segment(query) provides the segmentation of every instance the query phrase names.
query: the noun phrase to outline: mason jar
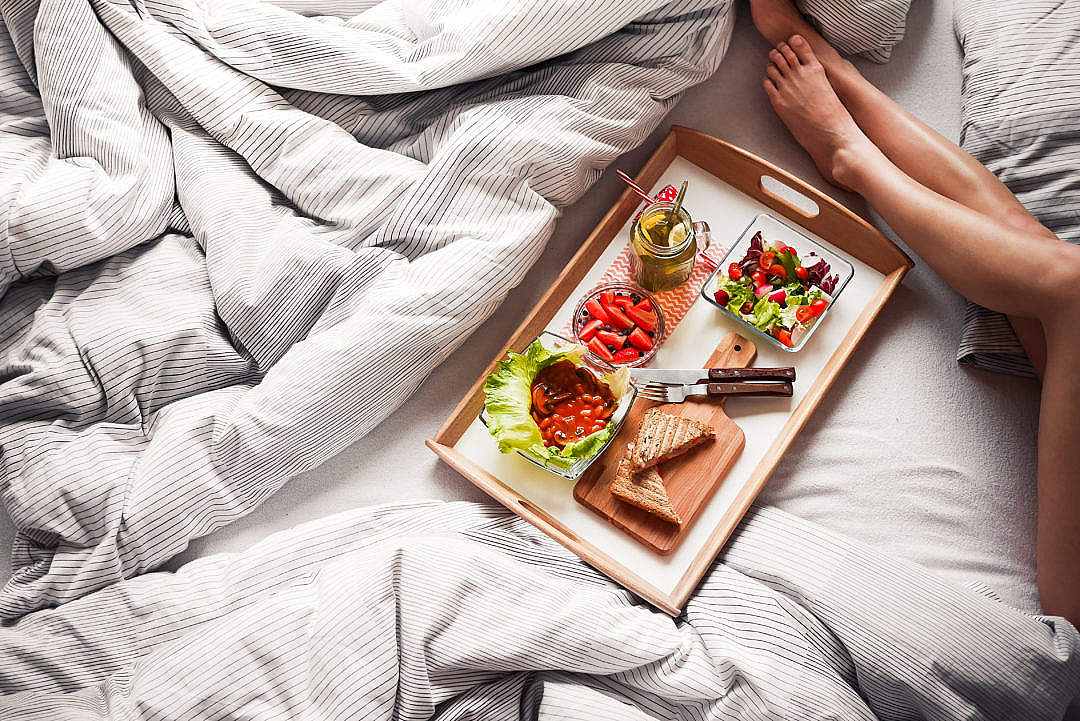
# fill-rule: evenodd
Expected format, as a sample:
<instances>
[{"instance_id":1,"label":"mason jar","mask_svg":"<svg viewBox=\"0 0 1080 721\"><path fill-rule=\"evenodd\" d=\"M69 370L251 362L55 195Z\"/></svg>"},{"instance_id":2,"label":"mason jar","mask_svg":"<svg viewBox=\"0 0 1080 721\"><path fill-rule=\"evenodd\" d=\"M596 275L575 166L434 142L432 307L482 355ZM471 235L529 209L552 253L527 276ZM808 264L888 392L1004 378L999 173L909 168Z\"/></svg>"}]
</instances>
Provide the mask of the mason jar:
<instances>
[{"instance_id":1,"label":"mason jar","mask_svg":"<svg viewBox=\"0 0 1080 721\"><path fill-rule=\"evenodd\" d=\"M685 207L680 207L677 219L672 223L673 202L653 202L644 209L631 229L630 267L634 280L646 290L654 292L661 292L673 289L685 283L692 275L697 254L707 249L710 241L710 230L708 224L702 221L694 222Z\"/></svg>"}]
</instances>

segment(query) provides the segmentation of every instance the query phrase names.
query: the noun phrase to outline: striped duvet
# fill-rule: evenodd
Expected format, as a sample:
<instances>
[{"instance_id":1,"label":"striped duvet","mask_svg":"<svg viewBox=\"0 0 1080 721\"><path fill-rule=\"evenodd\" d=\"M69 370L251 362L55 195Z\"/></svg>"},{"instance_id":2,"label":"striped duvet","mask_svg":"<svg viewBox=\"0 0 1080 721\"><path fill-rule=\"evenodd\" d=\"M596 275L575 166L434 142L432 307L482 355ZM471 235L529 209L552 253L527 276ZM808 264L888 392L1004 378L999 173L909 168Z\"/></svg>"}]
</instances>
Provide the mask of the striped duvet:
<instances>
[{"instance_id":1,"label":"striped duvet","mask_svg":"<svg viewBox=\"0 0 1080 721\"><path fill-rule=\"evenodd\" d=\"M45 0L0 3L0 408L0 497L17 528L12 576L0 593L0 619L55 605L155 567L184 549L188 542L247 513L289 479L352 443L386 416L493 311L539 256L561 207L579 197L614 158L642 141L687 88L711 74L728 44L733 17L730 3L707 0L538 0L508 4L475 0L291 3L301 14L256 0Z\"/></svg>"},{"instance_id":2,"label":"striped duvet","mask_svg":"<svg viewBox=\"0 0 1080 721\"><path fill-rule=\"evenodd\" d=\"M528 524L500 509L468 504L417 503L351 511L274 535L243 554L224 554L192 561L175 574L153 573L119 583L56 609L31 614L0 635L0 718L52 721L96 719L417 720L660 720L905 719L1039 721L1059 718L1080 687L1080 636L1061 619L1027 617L986 596L951 586L912 564L893 560L773 509L751 510L678 619L652 611Z\"/></svg>"}]
</instances>

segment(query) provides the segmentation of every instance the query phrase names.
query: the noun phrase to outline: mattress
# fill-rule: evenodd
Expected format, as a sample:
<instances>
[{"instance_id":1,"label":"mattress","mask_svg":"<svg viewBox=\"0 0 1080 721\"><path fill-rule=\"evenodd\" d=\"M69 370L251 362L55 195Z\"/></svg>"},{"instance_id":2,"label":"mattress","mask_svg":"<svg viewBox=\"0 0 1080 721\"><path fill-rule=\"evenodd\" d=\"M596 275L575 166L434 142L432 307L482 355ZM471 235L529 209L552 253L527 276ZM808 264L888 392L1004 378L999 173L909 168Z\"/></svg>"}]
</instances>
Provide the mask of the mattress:
<instances>
[{"instance_id":1,"label":"mattress","mask_svg":"<svg viewBox=\"0 0 1080 721\"><path fill-rule=\"evenodd\" d=\"M1024 610L1034 610L1034 430L1038 403L1036 386L1031 381L986 375L958 367L953 358L964 302L922 263L908 277L765 489L763 501L919 563L957 583L989 586L1004 600ZM479 372L546 289L578 245L623 190L612 171L563 215L540 261L487 322L427 379L410 401L359 442L313 471L298 476L246 517L195 542L166 568L220 551L244 549L274 531L345 509L393 500L426 498L484 500L484 495L427 450L422 442L434 433ZM769 108L759 87L767 46L754 30L742 5L732 46L717 75L688 93L667 119L724 138L779 164L861 211L857 200L827 186ZM960 60L947 3L916 4L909 18L907 39L896 47L889 65L863 67L873 81L949 137L959 136ZM660 127L643 146L614 165L634 172L668 130ZM13 531L6 516L0 518L0 544L7 545Z\"/></svg>"}]
</instances>

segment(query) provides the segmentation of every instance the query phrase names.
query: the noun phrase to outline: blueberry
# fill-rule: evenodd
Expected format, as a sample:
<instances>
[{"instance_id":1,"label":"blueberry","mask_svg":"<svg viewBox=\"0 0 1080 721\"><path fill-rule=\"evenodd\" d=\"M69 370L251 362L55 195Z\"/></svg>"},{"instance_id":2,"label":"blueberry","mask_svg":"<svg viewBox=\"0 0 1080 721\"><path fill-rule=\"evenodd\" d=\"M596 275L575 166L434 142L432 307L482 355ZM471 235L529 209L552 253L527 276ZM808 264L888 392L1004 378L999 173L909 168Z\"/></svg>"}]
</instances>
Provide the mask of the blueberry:
<instances>
[{"instance_id":1,"label":"blueberry","mask_svg":"<svg viewBox=\"0 0 1080 721\"><path fill-rule=\"evenodd\" d=\"M611 326L606 324L603 326L603 330L609 332L611 332L613 330Z\"/></svg>"},{"instance_id":2,"label":"blueberry","mask_svg":"<svg viewBox=\"0 0 1080 721\"><path fill-rule=\"evenodd\" d=\"M643 299L640 295L632 293L630 297L632 301L636 304L640 303Z\"/></svg>"}]
</instances>

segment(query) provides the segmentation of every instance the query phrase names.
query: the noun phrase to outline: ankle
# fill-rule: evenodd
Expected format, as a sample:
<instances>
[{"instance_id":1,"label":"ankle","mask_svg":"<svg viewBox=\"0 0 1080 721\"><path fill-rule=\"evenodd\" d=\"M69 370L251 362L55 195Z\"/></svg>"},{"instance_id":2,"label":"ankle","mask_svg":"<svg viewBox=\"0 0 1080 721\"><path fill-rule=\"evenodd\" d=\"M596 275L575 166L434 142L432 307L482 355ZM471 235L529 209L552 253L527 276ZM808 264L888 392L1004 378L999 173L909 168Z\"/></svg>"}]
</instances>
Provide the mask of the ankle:
<instances>
[{"instance_id":1,"label":"ankle","mask_svg":"<svg viewBox=\"0 0 1080 721\"><path fill-rule=\"evenodd\" d=\"M861 143L856 141L839 146L833 152L831 161L832 175L836 182L846 188L857 193L862 186L867 172L873 172L871 169L877 156L881 155L880 151L870 142Z\"/></svg>"}]
</instances>

